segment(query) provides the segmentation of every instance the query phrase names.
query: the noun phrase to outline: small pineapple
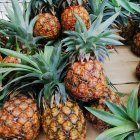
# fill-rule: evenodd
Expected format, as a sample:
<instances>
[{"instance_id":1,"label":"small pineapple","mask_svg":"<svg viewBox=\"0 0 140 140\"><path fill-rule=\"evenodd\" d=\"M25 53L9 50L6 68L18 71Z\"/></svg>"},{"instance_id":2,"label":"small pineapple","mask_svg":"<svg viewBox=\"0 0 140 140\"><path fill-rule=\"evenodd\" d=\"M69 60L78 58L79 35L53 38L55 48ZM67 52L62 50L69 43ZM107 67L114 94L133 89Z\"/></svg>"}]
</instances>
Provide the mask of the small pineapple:
<instances>
[{"instance_id":1,"label":"small pineapple","mask_svg":"<svg viewBox=\"0 0 140 140\"><path fill-rule=\"evenodd\" d=\"M136 68L136 74L139 78L140 77L140 60Z\"/></svg>"},{"instance_id":2,"label":"small pineapple","mask_svg":"<svg viewBox=\"0 0 140 140\"><path fill-rule=\"evenodd\" d=\"M26 92L22 92L23 94L22 96L21 94L11 98L6 102L5 102L0 111L0 134L4 139L11 138L24 139L28 140L32 140L36 138L39 132L40 124L40 117L39 113L37 109L37 104L35 100L24 95L25 93Z\"/></svg>"},{"instance_id":3,"label":"small pineapple","mask_svg":"<svg viewBox=\"0 0 140 140\"><path fill-rule=\"evenodd\" d=\"M56 39L58 36L60 32L61 27L59 21L56 16L53 15L49 13L41 13L37 15L37 19L34 29L34 35L37 36L46 36L48 40L49 39Z\"/></svg>"},{"instance_id":4,"label":"small pineapple","mask_svg":"<svg viewBox=\"0 0 140 140\"><path fill-rule=\"evenodd\" d=\"M81 16L81 18L85 24L88 29L90 26L90 17L88 12L82 5L78 4L80 3L72 5L72 2L74 1L70 0L70 2L69 6L65 8L61 15L61 24L63 28L63 30L75 30L76 18L74 14L77 14L80 18Z\"/></svg>"},{"instance_id":5,"label":"small pineapple","mask_svg":"<svg viewBox=\"0 0 140 140\"><path fill-rule=\"evenodd\" d=\"M140 56L140 32L138 33L134 36L133 43L132 47L131 48L133 52L139 56Z\"/></svg>"},{"instance_id":6,"label":"small pineapple","mask_svg":"<svg viewBox=\"0 0 140 140\"><path fill-rule=\"evenodd\" d=\"M48 40L51 40L56 39L59 35L61 28L60 22L59 21L57 17L56 18L56 14L57 14L55 10L56 4L59 4L55 1L43 0L45 1L40 0L36 1L37 0L33 0L32 2L32 6L33 5L37 6L34 8L33 6L34 12L37 7L40 8L42 8L42 11L44 6L45 11L42 12L44 13L39 13L37 16L37 20L34 27L34 35L37 36L46 36L47 41Z\"/></svg>"},{"instance_id":7,"label":"small pineapple","mask_svg":"<svg viewBox=\"0 0 140 140\"><path fill-rule=\"evenodd\" d=\"M98 99L95 101L91 103L90 107L91 107L102 110L107 112L111 112L110 111L104 102L106 100L111 102L114 103L120 104L120 97L115 93L110 89L107 87L106 87L104 92L104 96L103 97ZM94 127L101 132L109 128L110 126L110 125L99 119L95 116L88 112L86 114L87 119L90 121L93 126Z\"/></svg>"},{"instance_id":8,"label":"small pineapple","mask_svg":"<svg viewBox=\"0 0 140 140\"><path fill-rule=\"evenodd\" d=\"M70 60L71 64L67 71L66 75L65 80L66 89L70 92L70 95L75 97L76 99L80 99L84 101L86 101L91 100L95 98L99 98L104 95L104 89L106 88L107 82L106 84L106 79L101 61L103 61L108 53L108 51L105 46L109 44L111 44L110 41L115 39L114 43L115 42L117 41L116 45L121 44L117 39L111 37L112 35L118 37L114 32L110 32L108 37L110 38L108 42L106 36L104 39L104 34L105 28L109 27L109 26L113 21L118 14L117 14L106 20L106 23L100 23L99 18L92 24L99 23L96 27L91 25L91 28L87 29L86 26L79 16L76 16L78 26L75 26L77 30L70 32L72 31L68 31L64 32L69 36L67 38L62 41L67 48L66 51L69 55ZM104 26L104 28L100 28L100 26ZM96 41L96 37L98 38ZM103 41L102 39L103 36Z\"/></svg>"}]
</instances>

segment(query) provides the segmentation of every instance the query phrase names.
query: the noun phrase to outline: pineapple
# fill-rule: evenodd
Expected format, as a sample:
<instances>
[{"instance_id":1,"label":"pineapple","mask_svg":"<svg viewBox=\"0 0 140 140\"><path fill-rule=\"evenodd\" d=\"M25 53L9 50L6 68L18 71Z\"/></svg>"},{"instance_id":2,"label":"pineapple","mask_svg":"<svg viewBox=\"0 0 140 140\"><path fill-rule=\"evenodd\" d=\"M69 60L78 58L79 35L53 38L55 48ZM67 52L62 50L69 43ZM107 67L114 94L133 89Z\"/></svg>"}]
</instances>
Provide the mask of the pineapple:
<instances>
[{"instance_id":1,"label":"pineapple","mask_svg":"<svg viewBox=\"0 0 140 140\"><path fill-rule=\"evenodd\" d=\"M106 87L104 92L104 96L103 97L98 99L95 101L91 103L89 104L91 104L90 107L91 107L102 110L108 112L110 112L108 108L104 102L106 100L107 100L113 103L117 103L120 104L120 100L119 96L115 95L117 94L110 90L108 87ZM86 114L87 119L92 123L93 127L95 127L97 130L102 131L103 131L109 128L111 126L109 125L103 121L99 119L95 116L88 112Z\"/></svg>"},{"instance_id":2,"label":"pineapple","mask_svg":"<svg viewBox=\"0 0 140 140\"><path fill-rule=\"evenodd\" d=\"M133 43L133 44L131 48L133 52L139 56L140 56L140 33L138 33L134 36Z\"/></svg>"},{"instance_id":3,"label":"pineapple","mask_svg":"<svg viewBox=\"0 0 140 140\"><path fill-rule=\"evenodd\" d=\"M2 52L8 55L12 53L14 56L19 58L22 60L26 61L28 63L28 67L24 64L17 65L17 64L13 65L13 71L15 67L19 69L16 70L21 72L18 75L18 82L22 82L27 83L21 87L29 85L38 84L42 84L42 88L38 97L39 105L40 108L42 108L42 124L46 137L47 140L64 140L68 139L75 140L84 140L84 139L86 135L86 126L84 117L82 111L76 103L69 98L65 90L65 87L63 81L65 74L64 70L67 65L67 53L66 55L62 53L61 49L62 47L60 43L53 44L55 45L53 46L46 46L44 47L44 51L45 52L41 51L37 54L33 56L27 56L23 54L10 50L2 48L0 48L0 52ZM7 86L11 86L15 81L16 77L14 77ZM6 72L7 72L6 65L3 64L3 66L2 70ZM24 71L20 70L24 68ZM6 88L4 85L4 89Z\"/></svg>"},{"instance_id":4,"label":"pineapple","mask_svg":"<svg viewBox=\"0 0 140 140\"><path fill-rule=\"evenodd\" d=\"M77 98L82 99L86 101L86 99L90 99L97 98L103 95L104 88L106 87L106 77L105 77L102 65L99 61L95 60L87 60L89 61L81 62L76 62L71 65L68 69L67 74L65 79L65 83L67 88L73 95L79 97Z\"/></svg>"},{"instance_id":5,"label":"pineapple","mask_svg":"<svg viewBox=\"0 0 140 140\"><path fill-rule=\"evenodd\" d=\"M70 93L70 95L76 97L74 98L80 99L84 101L86 101L90 100L94 98L98 98L104 95L104 90L107 84L106 83L106 79L102 65L100 61L104 61L103 60L107 54L108 56L108 51L105 47L106 45L111 44L112 41L116 43L116 45L120 45L121 43L116 40L120 37L113 33L115 32L110 32L108 36L110 38L108 42L106 36L104 39L104 30L106 30L109 26L114 20L117 17L118 13L117 14L109 18L106 22L102 23L99 21L101 17L97 18L93 24L92 23L91 28L87 29L86 26L82 20L79 16L75 16L78 18L77 19L76 31L68 31L64 32L68 35L68 37L62 40L62 41L67 48L66 51L69 55L70 56L70 60L72 63L68 69L66 74L65 81L66 88ZM96 23L98 23L98 25L94 26L92 26ZM113 38L110 37L112 36Z\"/></svg>"},{"instance_id":6,"label":"pineapple","mask_svg":"<svg viewBox=\"0 0 140 140\"><path fill-rule=\"evenodd\" d=\"M128 44L128 42L132 41L134 35L138 27L138 23L135 21L131 19L129 19L127 23L128 24L119 24L117 28L122 31L119 33L121 37L123 37L125 40L123 42Z\"/></svg>"},{"instance_id":7,"label":"pineapple","mask_svg":"<svg viewBox=\"0 0 140 140\"><path fill-rule=\"evenodd\" d=\"M139 78L140 77L140 60L136 68L136 74Z\"/></svg>"},{"instance_id":8,"label":"pineapple","mask_svg":"<svg viewBox=\"0 0 140 140\"><path fill-rule=\"evenodd\" d=\"M68 139L73 140L84 140L86 135L85 120L82 112L78 105L74 102L70 100L67 100L65 104L63 103L59 103L57 106L54 102L50 107L50 105L46 105L44 109L43 118L42 117L43 121L42 120L44 132L46 133L46 140L64 140Z\"/></svg>"},{"instance_id":9,"label":"pineapple","mask_svg":"<svg viewBox=\"0 0 140 140\"><path fill-rule=\"evenodd\" d=\"M17 58L12 56L8 56L4 58L2 62L3 63L7 63L20 64L20 62L21 64L20 59Z\"/></svg>"},{"instance_id":10,"label":"pineapple","mask_svg":"<svg viewBox=\"0 0 140 140\"><path fill-rule=\"evenodd\" d=\"M59 21L56 16L53 15L49 13L41 13L37 15L37 19L34 29L34 35L37 36L46 36L48 40L49 39L56 39L58 36L60 32L61 27Z\"/></svg>"},{"instance_id":11,"label":"pineapple","mask_svg":"<svg viewBox=\"0 0 140 140\"><path fill-rule=\"evenodd\" d=\"M32 140L36 138L39 132L40 124L40 117L39 113L37 109L37 104L35 100L26 96L25 94L25 90L24 92L20 92L20 96L19 94L19 92L17 96L11 98L6 102L5 102L0 111L0 136L5 139L10 138L15 139L13 138L21 139ZM14 94L16 94L15 92Z\"/></svg>"},{"instance_id":12,"label":"pineapple","mask_svg":"<svg viewBox=\"0 0 140 140\"><path fill-rule=\"evenodd\" d=\"M87 110L100 119L105 122L112 126L111 128L106 131L105 131L99 135L96 139L99 140L111 140L109 139L116 140L129 140L127 139L139 140L139 134L140 132L139 127L140 123L138 118L140 117L139 111L138 100L138 87L136 88L134 88L130 95L128 99L127 105L120 105L116 103L112 103L108 101L105 101L106 106L107 106L110 111L110 113L106 111L102 111L104 110L88 107L86 107Z\"/></svg>"},{"instance_id":13,"label":"pineapple","mask_svg":"<svg viewBox=\"0 0 140 140\"><path fill-rule=\"evenodd\" d=\"M48 40L51 40L56 39L59 35L61 28L60 23L57 17L56 16L57 13L55 12L56 4L57 4L56 1L54 1L44 0L45 1L37 0L39 1L33 0L31 4L32 4L33 10L33 11L37 11L36 10L37 6L38 8L42 8L42 11L44 8L44 11L43 11L37 15L37 20L34 27L34 31L33 31L35 36L46 36L47 41ZM34 4L36 7L33 7Z\"/></svg>"},{"instance_id":14,"label":"pineapple","mask_svg":"<svg viewBox=\"0 0 140 140\"><path fill-rule=\"evenodd\" d=\"M44 37L34 37L33 34L33 28L35 24L36 20L36 17L35 17L32 19L30 19L30 14L31 10L30 3L27 7L27 3L25 1L23 8L23 10L21 7L18 2L18 0L11 0L12 6L12 7L7 7L6 8L8 20L2 19L0 21L0 28L3 33L6 34L9 39L9 40L13 38L12 43L15 47L15 45L18 41L19 45L19 47L21 51L24 50L28 50L25 52L29 54L33 54L38 50L37 48L40 44L39 45L39 40L40 40ZM13 12L8 12L11 11L11 8L12 8L12 11Z\"/></svg>"},{"instance_id":15,"label":"pineapple","mask_svg":"<svg viewBox=\"0 0 140 140\"><path fill-rule=\"evenodd\" d=\"M81 18L85 24L88 29L90 26L90 17L88 12L87 11L80 3L76 4L73 5L72 2L73 4L73 0L69 0L71 1L67 0L69 1L68 4L69 2L69 6L65 8L61 15L61 24L63 28L63 30L75 30L76 18L74 14L75 14L81 17Z\"/></svg>"}]
</instances>

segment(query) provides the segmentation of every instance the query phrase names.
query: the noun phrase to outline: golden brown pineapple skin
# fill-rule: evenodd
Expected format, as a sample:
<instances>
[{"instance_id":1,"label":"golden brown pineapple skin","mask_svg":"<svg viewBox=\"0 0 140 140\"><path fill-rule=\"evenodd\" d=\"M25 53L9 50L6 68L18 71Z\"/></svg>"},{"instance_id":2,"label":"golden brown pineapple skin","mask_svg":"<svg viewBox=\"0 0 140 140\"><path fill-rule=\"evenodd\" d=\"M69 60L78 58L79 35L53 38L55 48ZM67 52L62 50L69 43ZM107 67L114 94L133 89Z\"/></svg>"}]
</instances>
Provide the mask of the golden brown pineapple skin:
<instances>
[{"instance_id":1,"label":"golden brown pineapple skin","mask_svg":"<svg viewBox=\"0 0 140 140\"><path fill-rule=\"evenodd\" d=\"M12 56L8 56L4 58L2 62L3 63L7 63L20 64L20 59L17 58Z\"/></svg>"},{"instance_id":2,"label":"golden brown pineapple skin","mask_svg":"<svg viewBox=\"0 0 140 140\"><path fill-rule=\"evenodd\" d=\"M46 134L46 140L84 140L86 135L86 130L85 119L81 110L77 104L71 101L67 101L65 104L65 105L61 103L57 106L54 104L53 103L52 107L48 106L46 106L46 108L43 114L43 117L42 122L44 131Z\"/></svg>"},{"instance_id":3,"label":"golden brown pineapple skin","mask_svg":"<svg viewBox=\"0 0 140 140\"><path fill-rule=\"evenodd\" d=\"M107 100L113 103L121 104L120 103L120 98L117 94L113 92L108 88L106 88L104 92L104 96L96 101L97 102L92 103L90 107L91 107L102 110L108 112L110 112L108 108L105 104L104 101ZM89 112L86 112L86 118L90 121L94 128L95 128L99 131L101 132L109 128L110 126L110 125L101 120Z\"/></svg>"},{"instance_id":4,"label":"golden brown pineapple skin","mask_svg":"<svg viewBox=\"0 0 140 140\"><path fill-rule=\"evenodd\" d=\"M61 24L63 28L63 30L75 30L76 19L74 15L75 14L77 14L80 18L81 16L81 18L85 24L88 29L90 26L90 19L89 14L86 9L82 6L78 5L75 6L72 6L65 8L62 14L61 15Z\"/></svg>"},{"instance_id":5,"label":"golden brown pineapple skin","mask_svg":"<svg viewBox=\"0 0 140 140\"><path fill-rule=\"evenodd\" d=\"M133 42L134 40L134 44L132 46L132 51L139 56L140 56L140 32L138 33L134 36Z\"/></svg>"},{"instance_id":6,"label":"golden brown pineapple skin","mask_svg":"<svg viewBox=\"0 0 140 140\"><path fill-rule=\"evenodd\" d=\"M106 78L104 74L102 65L99 61L95 60L88 60L90 61L82 62L76 62L71 65L68 70L66 76L65 80L65 84L67 89L72 95L78 99L80 99L86 101L90 100L94 98L98 98L102 96L103 96L104 92L104 88L106 87Z\"/></svg>"},{"instance_id":7,"label":"golden brown pineapple skin","mask_svg":"<svg viewBox=\"0 0 140 140\"><path fill-rule=\"evenodd\" d=\"M34 28L34 35L37 36L47 36L47 39L54 39L58 37L61 27L59 21L56 16L53 15L49 13L42 13L37 16L37 20Z\"/></svg>"},{"instance_id":8,"label":"golden brown pineapple skin","mask_svg":"<svg viewBox=\"0 0 140 140\"><path fill-rule=\"evenodd\" d=\"M39 132L40 124L40 117L39 113L37 109L37 105L35 101L35 100L32 99L25 96L18 96L11 99L4 104L0 112L0 136L1 136L6 139L7 138L20 138L26 140L31 140L35 139Z\"/></svg>"}]
</instances>

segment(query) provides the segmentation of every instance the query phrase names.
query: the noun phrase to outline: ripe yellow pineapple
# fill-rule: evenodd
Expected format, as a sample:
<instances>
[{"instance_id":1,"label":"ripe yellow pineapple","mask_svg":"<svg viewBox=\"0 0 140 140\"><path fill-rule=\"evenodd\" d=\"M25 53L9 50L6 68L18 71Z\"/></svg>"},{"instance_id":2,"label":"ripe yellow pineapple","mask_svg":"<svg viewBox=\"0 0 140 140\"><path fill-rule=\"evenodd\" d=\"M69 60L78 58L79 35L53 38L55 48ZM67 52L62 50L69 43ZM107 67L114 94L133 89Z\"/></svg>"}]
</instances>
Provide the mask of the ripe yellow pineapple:
<instances>
[{"instance_id":1,"label":"ripe yellow pineapple","mask_svg":"<svg viewBox=\"0 0 140 140\"><path fill-rule=\"evenodd\" d=\"M39 14L38 14L36 23L34 29L34 35L37 36L47 36L47 39L53 39L57 38L60 32L60 28L61 29L59 21L56 16L53 15L49 13L41 13Z\"/></svg>"},{"instance_id":2,"label":"ripe yellow pineapple","mask_svg":"<svg viewBox=\"0 0 140 140\"><path fill-rule=\"evenodd\" d=\"M132 51L139 56L140 56L140 32L135 35L133 40Z\"/></svg>"},{"instance_id":3,"label":"ripe yellow pineapple","mask_svg":"<svg viewBox=\"0 0 140 140\"><path fill-rule=\"evenodd\" d=\"M42 122L44 131L46 134L46 140L67 140L65 139L74 140L84 140L86 135L86 133L85 120L82 112L78 105L74 102L69 100L64 104L65 103L59 103L57 106L54 102L53 105L50 107L48 104L44 109L44 110Z\"/></svg>"},{"instance_id":4,"label":"ripe yellow pineapple","mask_svg":"<svg viewBox=\"0 0 140 140\"><path fill-rule=\"evenodd\" d=\"M80 5L74 4L76 5L71 5L65 8L61 15L61 24L64 30L75 30L76 19L74 14L76 14L82 19L88 29L90 26L90 18L89 14L85 8L81 5L79 4Z\"/></svg>"},{"instance_id":5,"label":"ripe yellow pineapple","mask_svg":"<svg viewBox=\"0 0 140 140\"><path fill-rule=\"evenodd\" d=\"M104 92L104 96L100 98L93 102L90 106L91 107L102 110L108 112L110 112L108 108L105 104L104 101L107 100L113 103L121 104L120 103L120 98L117 94L113 92L108 88L106 87ZM97 128L96 129L100 131L104 131L104 130L109 128L110 126L110 125L101 120L89 112L86 112L86 118L92 123L93 127Z\"/></svg>"},{"instance_id":6,"label":"ripe yellow pineapple","mask_svg":"<svg viewBox=\"0 0 140 140\"><path fill-rule=\"evenodd\" d=\"M79 99L81 99L85 100L90 99L97 98L103 95L104 91L104 89L106 86L106 78L104 74L102 65L99 61L95 60L88 60L90 61L82 62L76 62L71 65L68 70L67 73L65 80L65 83L68 90Z\"/></svg>"},{"instance_id":7,"label":"ripe yellow pineapple","mask_svg":"<svg viewBox=\"0 0 140 140\"><path fill-rule=\"evenodd\" d=\"M32 64L36 64L36 68L33 66L31 64L28 70L28 66L26 72L24 71L20 71L22 76L27 76L27 74L30 74L31 76L30 80L21 78L18 82L23 82L29 85L30 83L35 84L37 80L38 82L36 83L41 83L45 85L41 87L43 88L38 96L39 106L43 108L43 113L42 111L43 116L42 121L43 127L46 134L46 139L49 140L84 140L86 133L86 129L85 120L82 111L77 104L69 99L65 89L65 85L63 81L64 72L65 66L66 68L67 62L66 55L62 55L62 53L61 48L62 50L61 42L55 42L54 46L47 46L44 48L44 52L40 51L39 53L34 56L32 56L34 59L32 59ZM1 53L5 50L7 50L7 54L13 53L14 55L14 51L5 49L0 48ZM30 64L31 57L26 55L27 61ZM22 65L17 65L18 67L22 69L22 68L27 65L21 64ZM23 59L24 61L24 57L21 57L21 61ZM18 57L20 54L22 53L18 53ZM7 66L5 63L5 66L3 69ZM34 70L30 69L34 67ZM12 83L13 81L15 77L13 77ZM41 76L42 78L39 77Z\"/></svg>"},{"instance_id":8,"label":"ripe yellow pineapple","mask_svg":"<svg viewBox=\"0 0 140 140\"><path fill-rule=\"evenodd\" d=\"M24 95L18 95L18 96L11 98L3 105L0 111L0 137L1 135L4 139L9 138L21 138L27 140L31 140L35 139L39 132L40 124L40 117L39 113L37 109L37 105L35 100L28 97Z\"/></svg>"},{"instance_id":9,"label":"ripe yellow pineapple","mask_svg":"<svg viewBox=\"0 0 140 140\"><path fill-rule=\"evenodd\" d=\"M72 63L68 69L66 74L65 81L66 88L70 93L73 96L78 99L85 101L91 100L95 98L99 98L103 96L104 94L104 88L105 90L107 84L106 82L106 78L104 74L103 65L102 67L101 61L104 61L105 58L108 54L108 50L105 48L107 44L108 45L111 40L117 40L118 37L115 33L111 33L111 32L108 34L110 39L108 41L106 37L105 36L104 44L102 38L104 35L104 29L99 27L104 25L105 23L104 22L100 24L100 23L99 19L98 19L94 22L99 23L95 28L86 29L86 26L83 21L83 23L82 24L77 17L77 22L79 22L79 26L76 26L77 29L73 32L69 31L65 32L68 36L67 38L63 40L64 46L67 46L66 52L70 53L69 57L71 62ZM113 15L112 17L107 20L108 26L113 22L112 19ZM112 36L116 36L117 38L116 39ZM121 44L118 40L118 44ZM116 17L117 14L113 16L115 17ZM97 36L97 40L95 39ZM103 28L106 28L106 24L105 27ZM105 43L108 42L108 44ZM101 36L101 41L100 39Z\"/></svg>"}]
</instances>

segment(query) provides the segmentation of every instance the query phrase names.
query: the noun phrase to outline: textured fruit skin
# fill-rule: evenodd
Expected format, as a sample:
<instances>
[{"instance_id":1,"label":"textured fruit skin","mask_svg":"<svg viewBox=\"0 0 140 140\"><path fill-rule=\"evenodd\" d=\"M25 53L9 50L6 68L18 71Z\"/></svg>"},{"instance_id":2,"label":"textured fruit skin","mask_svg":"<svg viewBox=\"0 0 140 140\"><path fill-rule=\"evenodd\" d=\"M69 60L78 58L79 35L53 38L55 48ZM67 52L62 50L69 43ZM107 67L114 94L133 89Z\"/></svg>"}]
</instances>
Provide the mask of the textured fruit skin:
<instances>
[{"instance_id":1,"label":"textured fruit skin","mask_svg":"<svg viewBox=\"0 0 140 140\"><path fill-rule=\"evenodd\" d=\"M54 39L58 37L60 30L61 29L59 21L56 16L51 15L53 14L47 13L42 13L37 16L37 20L34 28L34 35L37 36L47 36L47 39Z\"/></svg>"},{"instance_id":2,"label":"textured fruit skin","mask_svg":"<svg viewBox=\"0 0 140 140\"><path fill-rule=\"evenodd\" d=\"M63 28L63 30L75 30L76 19L74 15L75 14L77 14L80 18L81 16L81 18L85 24L88 29L90 26L90 19L89 14L86 9L82 6L78 5L79 6L71 6L66 8L61 15L61 24Z\"/></svg>"},{"instance_id":3,"label":"textured fruit skin","mask_svg":"<svg viewBox=\"0 0 140 140\"><path fill-rule=\"evenodd\" d=\"M133 42L134 40L134 43L131 48L132 48L132 51L139 56L140 56L140 32L138 33L134 36Z\"/></svg>"},{"instance_id":4,"label":"textured fruit skin","mask_svg":"<svg viewBox=\"0 0 140 140\"><path fill-rule=\"evenodd\" d=\"M122 41L125 43L128 43L128 41L132 41L133 37L134 36L139 25L137 22L130 19L129 20L129 21L127 25L121 25L119 26L119 30L121 30L120 35L122 37L126 40Z\"/></svg>"},{"instance_id":5,"label":"textured fruit skin","mask_svg":"<svg viewBox=\"0 0 140 140\"><path fill-rule=\"evenodd\" d=\"M65 105L61 103L57 106L54 104L53 103L52 107L46 106L46 109L44 110L42 122L44 131L46 134L46 140L84 140L86 135L86 128L85 119L83 115L82 111L77 104L71 101L67 101L65 104Z\"/></svg>"},{"instance_id":6,"label":"textured fruit skin","mask_svg":"<svg viewBox=\"0 0 140 140\"><path fill-rule=\"evenodd\" d=\"M136 74L140 79L140 60L136 68Z\"/></svg>"},{"instance_id":7,"label":"textured fruit skin","mask_svg":"<svg viewBox=\"0 0 140 140\"><path fill-rule=\"evenodd\" d=\"M40 117L39 113L37 109L37 105L35 101L35 100L29 98L25 96L18 96L11 99L4 104L0 112L0 135L4 138L21 138L27 140L31 140L35 139L38 134L40 126Z\"/></svg>"},{"instance_id":8,"label":"textured fruit skin","mask_svg":"<svg viewBox=\"0 0 140 140\"><path fill-rule=\"evenodd\" d=\"M99 61L95 60L88 60L90 61L82 62L76 62L71 65L68 70L66 75L65 82L66 87L69 92L78 99L84 100L85 101L90 100L94 98L98 98L102 96L103 96L104 92L104 88L106 87L106 79L104 74L102 65Z\"/></svg>"},{"instance_id":9,"label":"textured fruit skin","mask_svg":"<svg viewBox=\"0 0 140 140\"><path fill-rule=\"evenodd\" d=\"M115 95L117 94L113 92L108 88L106 88L104 92L104 96L96 101L89 106L91 107L102 110L108 112L110 112L107 106L105 105L104 100L107 100L113 103L118 103L118 104L120 103L120 99L119 96ZM89 112L86 112L86 118L90 121L93 126L94 127L99 131L101 132L109 128L110 126L110 125L99 119L95 116Z\"/></svg>"},{"instance_id":10,"label":"textured fruit skin","mask_svg":"<svg viewBox=\"0 0 140 140\"><path fill-rule=\"evenodd\" d=\"M17 58L12 56L8 56L4 58L2 62L3 63L9 63L20 64L20 59Z\"/></svg>"}]
</instances>

